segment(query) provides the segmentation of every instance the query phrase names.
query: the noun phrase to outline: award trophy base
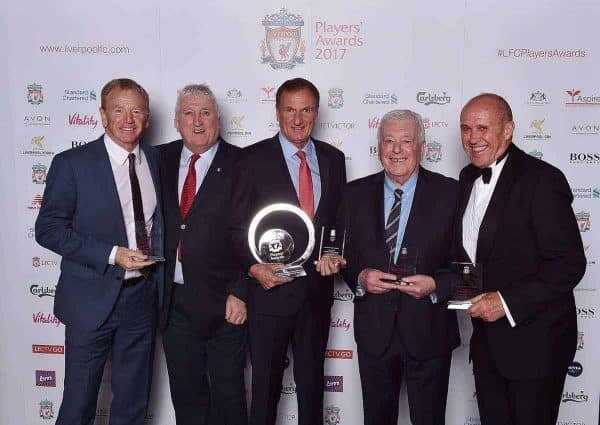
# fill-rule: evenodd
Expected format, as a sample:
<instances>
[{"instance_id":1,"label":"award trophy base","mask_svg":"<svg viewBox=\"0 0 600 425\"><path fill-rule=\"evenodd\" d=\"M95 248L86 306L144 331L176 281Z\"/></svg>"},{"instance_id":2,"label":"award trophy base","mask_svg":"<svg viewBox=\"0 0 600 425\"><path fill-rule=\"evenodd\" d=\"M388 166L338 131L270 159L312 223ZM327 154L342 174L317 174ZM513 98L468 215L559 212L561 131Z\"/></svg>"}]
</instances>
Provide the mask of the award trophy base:
<instances>
[{"instance_id":1,"label":"award trophy base","mask_svg":"<svg viewBox=\"0 0 600 425\"><path fill-rule=\"evenodd\" d=\"M289 266L285 268L277 270L276 273L278 276L285 277L293 278L306 276L307 274L303 267L300 265L296 265L298 266Z\"/></svg>"}]
</instances>

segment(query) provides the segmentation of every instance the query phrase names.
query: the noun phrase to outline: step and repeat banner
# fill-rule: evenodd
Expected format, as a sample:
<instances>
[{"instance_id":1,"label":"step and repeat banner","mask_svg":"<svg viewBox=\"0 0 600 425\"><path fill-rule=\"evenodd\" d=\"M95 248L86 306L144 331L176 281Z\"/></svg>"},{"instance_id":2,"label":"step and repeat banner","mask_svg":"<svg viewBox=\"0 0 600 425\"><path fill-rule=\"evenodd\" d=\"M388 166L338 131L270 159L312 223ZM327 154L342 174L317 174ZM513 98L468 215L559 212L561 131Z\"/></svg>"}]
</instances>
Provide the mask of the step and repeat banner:
<instances>
[{"instance_id":1,"label":"step and repeat banner","mask_svg":"<svg viewBox=\"0 0 600 425\"><path fill-rule=\"evenodd\" d=\"M53 425L61 402L64 371L64 327L51 312L61 258L35 244L33 226L41 203L47 171L54 154L82 145L104 132L98 110L102 85L112 78L127 76L139 81L151 95L151 124L145 136L153 145L179 138L172 124L177 89L191 82L208 82L219 99L223 139L243 147L276 133L274 91L285 80L300 75L314 82L322 94L315 135L345 152L349 180L379 171L376 132L381 116L390 109L410 108L424 116L427 137L424 167L455 177L467 161L460 146L459 113L466 100L484 90L502 94L513 107L516 122L515 143L529 153L561 168L569 180L575 199L573 204L586 250L589 268L576 290L579 331L577 352L565 383L558 425L598 425L600 384L598 361L600 332L597 259L600 251L597 217L600 212L600 54L599 42L600 5L592 0L522 2L517 0L355 1L280 0L197 2L190 0L112 1L85 3L68 0L48 2L25 0L4 5L0 32L4 54L1 105L4 154L0 163L4 204L2 214L2 323L1 420L3 424ZM361 425L362 403L353 332L353 295L343 282L336 283L326 364L324 425ZM447 424L473 425L480 424L467 348L472 326L464 313L458 312L463 343L453 354L447 413ZM175 424L161 346L158 342L149 424ZM281 390L278 424L296 424L298 416L290 355ZM111 396L108 364L99 397L96 425L107 424ZM410 424L405 392L401 396L399 424Z\"/></svg>"}]
</instances>

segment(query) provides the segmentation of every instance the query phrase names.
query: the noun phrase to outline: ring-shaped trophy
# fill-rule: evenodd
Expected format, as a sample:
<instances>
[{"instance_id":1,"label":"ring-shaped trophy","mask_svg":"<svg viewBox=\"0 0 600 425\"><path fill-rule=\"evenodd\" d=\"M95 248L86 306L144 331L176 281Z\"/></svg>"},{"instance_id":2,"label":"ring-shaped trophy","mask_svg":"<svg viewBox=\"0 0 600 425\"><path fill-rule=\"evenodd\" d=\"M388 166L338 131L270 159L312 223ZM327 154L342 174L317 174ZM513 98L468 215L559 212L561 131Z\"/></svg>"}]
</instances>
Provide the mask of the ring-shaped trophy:
<instances>
[{"instance_id":1,"label":"ring-shaped trophy","mask_svg":"<svg viewBox=\"0 0 600 425\"><path fill-rule=\"evenodd\" d=\"M284 268L277 270L276 274L280 276L293 278L306 276L306 272L302 266L309 258L314 248L315 242L315 233L313 224L309 216L301 209L293 205L285 203L277 203L266 206L255 215L250 224L248 232L248 241L249 247L254 257L258 262L263 264L284 263ZM305 225L308 235L307 245L304 251L299 257L292 259L294 252L294 239L286 230L278 228L269 229L264 232L256 245L256 232L259 225L264 218L270 214L282 212L292 214L300 218Z\"/></svg>"}]
</instances>

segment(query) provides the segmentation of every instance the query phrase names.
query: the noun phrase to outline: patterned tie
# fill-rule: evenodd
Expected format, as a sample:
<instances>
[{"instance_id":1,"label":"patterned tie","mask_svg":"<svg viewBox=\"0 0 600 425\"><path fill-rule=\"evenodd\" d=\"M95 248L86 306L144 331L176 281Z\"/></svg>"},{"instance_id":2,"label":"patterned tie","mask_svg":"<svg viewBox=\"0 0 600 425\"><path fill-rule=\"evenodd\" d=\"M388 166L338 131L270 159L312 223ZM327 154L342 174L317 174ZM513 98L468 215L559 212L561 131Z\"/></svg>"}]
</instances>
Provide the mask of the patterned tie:
<instances>
[{"instance_id":1,"label":"patterned tie","mask_svg":"<svg viewBox=\"0 0 600 425\"><path fill-rule=\"evenodd\" d=\"M145 254L150 254L150 244L146 230L141 192L139 182L135 168L135 160L136 156L133 152L128 155L129 165L129 173L131 189L134 214L134 219L136 243L139 250L140 250ZM147 279L153 269L153 266L147 266L138 271Z\"/></svg>"},{"instance_id":2,"label":"patterned tie","mask_svg":"<svg viewBox=\"0 0 600 425\"><path fill-rule=\"evenodd\" d=\"M314 199L312 178L310 169L307 162L305 152L300 150L295 154L300 158L299 179L299 199L302 210L312 219L314 216Z\"/></svg>"},{"instance_id":3,"label":"patterned tie","mask_svg":"<svg viewBox=\"0 0 600 425\"><path fill-rule=\"evenodd\" d=\"M388 217L384 233L387 246L391 256L395 250L397 237L399 226L399 222L401 207L401 198L403 193L401 189L396 189L394 192L395 199Z\"/></svg>"},{"instance_id":4,"label":"patterned tie","mask_svg":"<svg viewBox=\"0 0 600 425\"><path fill-rule=\"evenodd\" d=\"M180 213L182 220L186 217L190 209L196 194L196 176L195 163L200 158L200 154L194 153L190 160L188 171L183 187L181 196L180 207ZM181 241L179 241L178 248L178 260L182 262L182 256Z\"/></svg>"}]
</instances>

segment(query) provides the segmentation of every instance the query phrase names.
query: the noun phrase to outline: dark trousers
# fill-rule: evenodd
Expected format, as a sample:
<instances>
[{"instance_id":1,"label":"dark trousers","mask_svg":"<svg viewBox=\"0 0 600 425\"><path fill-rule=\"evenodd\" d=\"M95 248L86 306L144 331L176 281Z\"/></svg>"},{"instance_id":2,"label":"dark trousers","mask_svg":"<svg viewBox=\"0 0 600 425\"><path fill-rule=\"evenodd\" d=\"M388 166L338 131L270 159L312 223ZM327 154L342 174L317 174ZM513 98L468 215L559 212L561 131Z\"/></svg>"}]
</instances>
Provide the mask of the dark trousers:
<instances>
[{"instance_id":1,"label":"dark trousers","mask_svg":"<svg viewBox=\"0 0 600 425\"><path fill-rule=\"evenodd\" d=\"M283 372L288 345L291 341L298 406L298 425L313 425L323 423L324 356L328 338L330 322L330 310L314 312L306 304L296 315L284 317L251 313L249 318L250 348L252 367L252 395L250 425L274 425L276 421L277 406L280 398Z\"/></svg>"},{"instance_id":2,"label":"dark trousers","mask_svg":"<svg viewBox=\"0 0 600 425\"><path fill-rule=\"evenodd\" d=\"M193 329L183 309L182 298L186 292L174 284L168 327L163 332L162 337L168 371L171 395L175 411L177 425L242 425L247 423L247 409L244 380L244 371L246 359L247 329L245 325L238 326L224 322L214 335L206 336L201 335Z\"/></svg>"},{"instance_id":3,"label":"dark trousers","mask_svg":"<svg viewBox=\"0 0 600 425\"><path fill-rule=\"evenodd\" d=\"M479 411L482 425L552 425L556 424L562 392L567 370L566 365L563 372L536 379L511 380L502 376L496 367L485 342L479 341L472 346L471 351Z\"/></svg>"},{"instance_id":4,"label":"dark trousers","mask_svg":"<svg viewBox=\"0 0 600 425\"><path fill-rule=\"evenodd\" d=\"M117 301L108 319L97 330L85 331L77 328L76 324L66 325L65 338L65 374L63 398L56 423L58 425L93 425L95 418L98 392L109 351L112 358L111 388L114 396L111 404L109 421L111 425L143 425L145 420L151 384L156 314L156 289L154 283L146 280L142 280L133 287L122 288Z\"/></svg>"},{"instance_id":5,"label":"dark trousers","mask_svg":"<svg viewBox=\"0 0 600 425\"><path fill-rule=\"evenodd\" d=\"M358 359L363 398L364 420L364 425L396 425L398 421L398 410L399 396L402 379L406 381L410 418L413 425L443 425L445 421L445 414L451 358L451 352L444 356L425 359L414 359L407 351L402 342L402 336L395 332L389 346L382 355L374 355L358 347ZM395 324L397 332L399 327Z\"/></svg>"}]
</instances>

